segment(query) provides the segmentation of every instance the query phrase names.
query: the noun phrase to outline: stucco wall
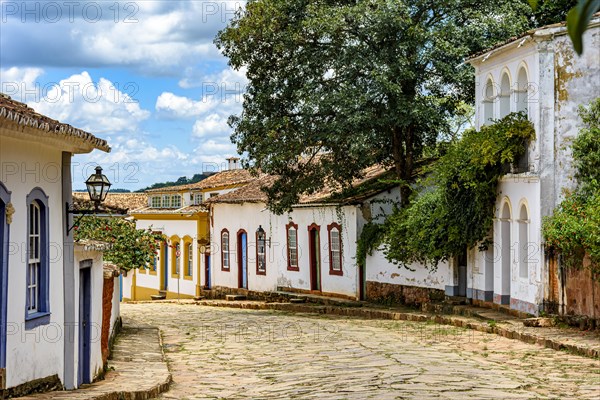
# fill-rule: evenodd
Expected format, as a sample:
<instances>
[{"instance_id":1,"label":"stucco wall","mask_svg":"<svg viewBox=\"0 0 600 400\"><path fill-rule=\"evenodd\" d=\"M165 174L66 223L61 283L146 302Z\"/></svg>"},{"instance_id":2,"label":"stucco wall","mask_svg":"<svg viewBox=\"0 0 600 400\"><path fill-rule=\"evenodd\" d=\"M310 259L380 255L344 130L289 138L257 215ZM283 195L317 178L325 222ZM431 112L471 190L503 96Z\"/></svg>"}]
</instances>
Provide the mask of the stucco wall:
<instances>
[{"instance_id":1,"label":"stucco wall","mask_svg":"<svg viewBox=\"0 0 600 400\"><path fill-rule=\"evenodd\" d=\"M400 266L395 265L386 259L382 250L375 250L371 256L367 255L366 262L367 267L366 272L367 281L386 283L397 285L421 287L425 288L445 290L446 285L452 285L450 268L448 263L440 263L436 270L429 269L420 264L416 264L409 266L410 269Z\"/></svg>"},{"instance_id":2,"label":"stucco wall","mask_svg":"<svg viewBox=\"0 0 600 400\"><path fill-rule=\"evenodd\" d=\"M213 209L213 218L214 224L211 229L213 244L212 262L213 286L238 287L237 234L242 229L248 233L248 281L250 290L263 291L275 290L279 287L310 290L310 280L308 238L308 227L314 223L320 226L321 280L321 288L323 292L346 295L353 297L357 296L357 283L358 279L355 256L355 249L357 225L357 208L353 206L344 206L338 211L335 206L323 206L295 208L291 213L280 216L273 215L266 210L264 204L248 203L244 204L214 204ZM343 275L330 275L329 270L329 246L327 226L335 222L342 226ZM268 249L267 273L264 277L256 274L255 234L260 224L271 239L271 245ZM298 257L299 271L290 271L287 267L287 236L286 225L291 221L298 225ZM221 270L220 238L222 229L228 229L230 236L231 271L227 272Z\"/></svg>"},{"instance_id":3,"label":"stucco wall","mask_svg":"<svg viewBox=\"0 0 600 400\"><path fill-rule=\"evenodd\" d=\"M57 375L63 381L63 359L64 339L62 334L64 325L62 241L64 228L61 180L61 151L40 142L20 141L0 135L0 160L2 160L0 180L11 193L11 201L15 209L10 230L10 239L8 267L7 346L6 387L12 387L32 380ZM48 197L49 219L49 239L50 243L49 284L50 324L29 330L25 330L26 256L27 215L26 196L35 187L41 188Z\"/></svg>"},{"instance_id":4,"label":"stucco wall","mask_svg":"<svg viewBox=\"0 0 600 400\"><path fill-rule=\"evenodd\" d=\"M139 229L146 229L150 228L154 231L160 231L170 239L175 236L179 237L181 245L180 270L179 278L175 277L171 272L171 268L173 260L171 249L169 247L168 262L168 291L175 297L179 294L185 296L196 296L196 286L203 284L202 277L198 277L198 270L199 266L204 268L203 257L200 257L199 248L197 243L198 231L198 220L191 216L189 220L151 220L141 219L136 221L136 227ZM149 270L143 271L130 271L124 281L124 286L132 286L134 273L136 277L136 284L138 288L143 288L152 289L152 291L142 290L136 290L136 300L149 300L149 293L153 294L157 294L160 287L161 273L163 275L164 261L159 254L156 274L151 274ZM187 236L192 239L191 242L193 246L193 274L191 280L185 279L183 272L187 265L184 259L183 238ZM124 294L124 298L132 299L131 287Z\"/></svg>"}]
</instances>

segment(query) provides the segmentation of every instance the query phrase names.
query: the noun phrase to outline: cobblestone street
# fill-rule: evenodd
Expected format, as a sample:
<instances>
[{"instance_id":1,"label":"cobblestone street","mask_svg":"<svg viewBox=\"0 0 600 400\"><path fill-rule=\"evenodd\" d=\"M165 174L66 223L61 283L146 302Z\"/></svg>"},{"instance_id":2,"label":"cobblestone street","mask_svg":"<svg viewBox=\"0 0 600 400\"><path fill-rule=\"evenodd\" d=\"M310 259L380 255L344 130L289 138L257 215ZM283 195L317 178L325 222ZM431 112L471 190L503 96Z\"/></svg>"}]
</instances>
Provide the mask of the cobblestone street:
<instances>
[{"instance_id":1,"label":"cobblestone street","mask_svg":"<svg viewBox=\"0 0 600 400\"><path fill-rule=\"evenodd\" d=\"M420 399L444 398L449 399L597 399L600 394L600 363L596 360L572 355L476 331L442 325L401 321L367 320L309 314L294 314L265 310L258 311L173 304L124 304L122 311L126 321L156 325L162 331L166 354L173 376L173 383L169 392L162 395L163 399L241 398Z\"/></svg>"}]
</instances>

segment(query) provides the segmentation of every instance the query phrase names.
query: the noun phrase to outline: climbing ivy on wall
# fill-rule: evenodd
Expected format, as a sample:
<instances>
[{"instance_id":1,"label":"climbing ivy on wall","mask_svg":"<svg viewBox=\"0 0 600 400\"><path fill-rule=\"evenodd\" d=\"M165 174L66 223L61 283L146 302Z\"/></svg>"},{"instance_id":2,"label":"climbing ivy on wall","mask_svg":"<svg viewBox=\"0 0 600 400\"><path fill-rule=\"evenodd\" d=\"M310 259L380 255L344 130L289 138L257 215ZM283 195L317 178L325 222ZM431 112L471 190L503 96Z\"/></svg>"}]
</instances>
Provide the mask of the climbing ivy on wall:
<instances>
[{"instance_id":1,"label":"climbing ivy on wall","mask_svg":"<svg viewBox=\"0 0 600 400\"><path fill-rule=\"evenodd\" d=\"M545 246L551 253L560 254L564 264L568 267L579 268L583 266L583 258L587 253L590 257L591 263L590 267L594 279L600 280L600 98L596 98L587 108L581 107L579 113L583 123L583 128L573 143L573 154L574 164L577 170L576 176L578 180L577 190L571 193L566 193L566 198L554 211L552 216L544 218L543 227L543 235L545 239Z\"/></svg>"},{"instance_id":2,"label":"climbing ivy on wall","mask_svg":"<svg viewBox=\"0 0 600 400\"><path fill-rule=\"evenodd\" d=\"M471 248L485 240L492 226L499 179L505 174L507 165L513 163L525 152L528 142L535 138L534 128L523 113L512 113L491 125L482 127L479 131L471 130L464 132L461 139L451 144L445 154L431 165L424 187L408 207L396 210L387 220L384 227L383 244L384 253L389 260L406 267L413 263L420 263L432 269L436 268L439 263L463 252L467 248Z\"/></svg>"}]
</instances>

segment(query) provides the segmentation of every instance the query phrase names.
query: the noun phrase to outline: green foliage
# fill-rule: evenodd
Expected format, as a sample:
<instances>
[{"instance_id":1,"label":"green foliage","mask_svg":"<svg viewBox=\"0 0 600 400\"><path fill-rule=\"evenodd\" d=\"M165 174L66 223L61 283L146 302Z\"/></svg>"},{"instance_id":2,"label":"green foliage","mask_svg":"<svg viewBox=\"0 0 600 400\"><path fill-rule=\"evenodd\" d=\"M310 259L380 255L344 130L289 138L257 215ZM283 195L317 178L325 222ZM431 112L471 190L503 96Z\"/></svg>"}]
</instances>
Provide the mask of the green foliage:
<instances>
[{"instance_id":1,"label":"green foliage","mask_svg":"<svg viewBox=\"0 0 600 400\"><path fill-rule=\"evenodd\" d=\"M358 241L357 242L356 257L358 265L366 265L366 259L367 255L372 255L372 253L381 243L384 231L382 226L384 225L370 222L366 224L365 223Z\"/></svg>"},{"instance_id":2,"label":"green foliage","mask_svg":"<svg viewBox=\"0 0 600 400\"><path fill-rule=\"evenodd\" d=\"M166 187L179 186L183 185L196 183L201 181L207 178L213 174L210 173L204 173L200 174L194 174L193 178L188 178L184 176L177 179L179 180L173 182L171 181L156 183L148 187L141 189L135 192L145 192L146 190L163 188ZM110 191L113 192L113 190Z\"/></svg>"},{"instance_id":3,"label":"green foliage","mask_svg":"<svg viewBox=\"0 0 600 400\"><path fill-rule=\"evenodd\" d=\"M590 22L593 16L600 8L600 0L579 0L576 6L569 11L567 17L567 24L568 32L573 44L575 50L580 56L583 52L583 33L587 30L589 22Z\"/></svg>"},{"instance_id":4,"label":"green foliage","mask_svg":"<svg viewBox=\"0 0 600 400\"><path fill-rule=\"evenodd\" d=\"M234 129L232 140L237 144L238 152L247 154L246 164L266 173L281 177L267 190L271 210L279 213L284 212L297 202L301 194L317 192L328 182L346 186L367 167L377 163L393 166L397 179L402 181L403 202L409 198L409 185L418 161L426 147L434 145L438 137L451 136L456 127L455 115L464 113L464 103L472 103L475 91L472 67L463 63L465 57L528 29L531 24L526 13L532 11L523 0L493 1L365 0L351 1L253 0L234 17L227 28L220 32L215 42L235 69L246 67L249 81L241 115L230 117L230 124Z\"/></svg>"},{"instance_id":5,"label":"green foliage","mask_svg":"<svg viewBox=\"0 0 600 400\"><path fill-rule=\"evenodd\" d=\"M535 130L524 114L513 113L491 125L482 127L479 131L471 130L465 132L460 140L449 145L446 153L431 166L431 176L426 182L428 186L409 206L398 210L386 221L386 229L384 241L384 250L387 258L405 266L415 262L434 268L439 262L460 254L467 248L471 248L486 238L492 226L498 183L507 163L512 163L526 151L526 144L535 137Z\"/></svg>"},{"instance_id":6,"label":"green foliage","mask_svg":"<svg viewBox=\"0 0 600 400\"><path fill-rule=\"evenodd\" d=\"M600 98L598 98L590 104L589 108L580 107L579 112L583 124L583 128L576 139L573 144L573 151L574 163L577 170L576 176L584 189L588 186L597 186L600 182Z\"/></svg>"},{"instance_id":7,"label":"green foliage","mask_svg":"<svg viewBox=\"0 0 600 400\"><path fill-rule=\"evenodd\" d=\"M136 228L135 222L119 218L102 218L94 216L84 216L75 227L74 239L77 241L84 239L88 239L102 241L112 245L111 249L104 252L104 260L113 263L122 269L127 270L141 268L145 268L152 262L161 241L165 239L162 234L153 233L151 230L141 230Z\"/></svg>"},{"instance_id":8,"label":"green foliage","mask_svg":"<svg viewBox=\"0 0 600 400\"><path fill-rule=\"evenodd\" d=\"M595 278L600 280L600 98L597 98L587 109L580 106L580 114L583 124L583 128L573 144L573 154L579 185L575 193L568 193L565 199L555 210L552 216L544 218L543 233L546 248L552 252L560 254L565 264L570 267L581 267L583 263L583 258L586 253L591 257L591 269Z\"/></svg>"}]
</instances>

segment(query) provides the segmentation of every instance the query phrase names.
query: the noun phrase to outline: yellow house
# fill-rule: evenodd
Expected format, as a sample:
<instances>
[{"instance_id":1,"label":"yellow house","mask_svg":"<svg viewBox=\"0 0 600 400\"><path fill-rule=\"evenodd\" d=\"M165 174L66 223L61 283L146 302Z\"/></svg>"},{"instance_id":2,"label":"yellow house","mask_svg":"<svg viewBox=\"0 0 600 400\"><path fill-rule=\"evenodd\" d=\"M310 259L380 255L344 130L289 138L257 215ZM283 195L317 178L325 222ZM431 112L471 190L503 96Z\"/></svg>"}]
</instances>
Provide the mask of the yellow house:
<instances>
[{"instance_id":1,"label":"yellow house","mask_svg":"<svg viewBox=\"0 0 600 400\"><path fill-rule=\"evenodd\" d=\"M148 190L146 194L146 205L130 212L139 229L151 229L166 236L167 240L161 244L153 263L144 270L134 270L129 272L123 283L123 300L177 299L193 298L201 295L202 289L211 287L211 249L209 212L204 203L206 199L233 191L252 180L250 173L246 170L236 168L238 163L230 161L230 169L213 175L198 183Z\"/></svg>"}]
</instances>

